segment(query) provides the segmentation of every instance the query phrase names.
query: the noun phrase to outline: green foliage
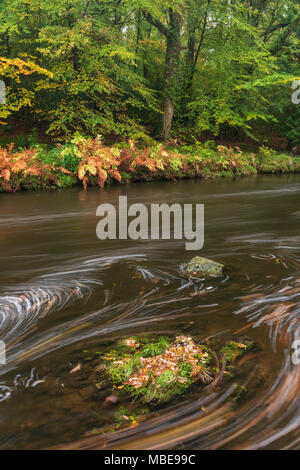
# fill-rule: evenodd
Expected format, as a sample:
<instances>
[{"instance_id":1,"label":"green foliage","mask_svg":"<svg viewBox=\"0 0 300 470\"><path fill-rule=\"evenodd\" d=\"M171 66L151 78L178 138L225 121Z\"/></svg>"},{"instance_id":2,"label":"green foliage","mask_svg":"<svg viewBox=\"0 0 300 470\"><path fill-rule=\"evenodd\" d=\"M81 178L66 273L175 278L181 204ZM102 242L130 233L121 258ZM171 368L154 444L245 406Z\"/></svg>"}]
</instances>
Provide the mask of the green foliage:
<instances>
[{"instance_id":1,"label":"green foliage","mask_svg":"<svg viewBox=\"0 0 300 470\"><path fill-rule=\"evenodd\" d=\"M128 379L132 374L132 373L137 372L141 365L140 359L137 357L129 357L125 359L123 363L117 366L113 365L109 366L107 370L108 373L113 383L118 384L124 382L126 382Z\"/></svg>"},{"instance_id":2,"label":"green foliage","mask_svg":"<svg viewBox=\"0 0 300 470\"><path fill-rule=\"evenodd\" d=\"M300 9L296 2L284 0L256 0L250 3L236 1L224 2L217 0L179 0L150 2L146 0L60 0L2 0L0 7L0 76L7 84L7 105L0 105L0 120L7 123L12 118L25 124L30 120L36 126L42 124L52 138L60 141L71 140L77 131L82 135L95 137L100 134L109 142L124 142L131 138L141 146L152 147L154 138L162 135L164 105L167 97L171 97L175 108L173 135L188 142L206 132L210 135L248 135L260 141L269 137L269 129L287 139L289 146L299 145L299 108L291 103L291 83L299 77ZM172 161L174 171L180 170L180 162ZM223 174L232 170L222 169ZM177 38L178 44L171 43Z\"/></svg>"},{"instance_id":3,"label":"green foliage","mask_svg":"<svg viewBox=\"0 0 300 470\"><path fill-rule=\"evenodd\" d=\"M287 173L291 172L298 171L298 159L292 157L287 155L278 154L273 150L264 146L259 149L259 153L257 159L257 164L258 168L261 173L269 174Z\"/></svg>"},{"instance_id":4,"label":"green foliage","mask_svg":"<svg viewBox=\"0 0 300 470\"><path fill-rule=\"evenodd\" d=\"M253 343L248 342L242 343L244 344L233 342L234 341L229 341L224 347L221 351L221 352L224 356L227 362L232 363L230 362L234 362L237 357L239 357L243 356L246 352L252 348L253 344Z\"/></svg>"},{"instance_id":5,"label":"green foliage","mask_svg":"<svg viewBox=\"0 0 300 470\"><path fill-rule=\"evenodd\" d=\"M125 394L134 400L138 400L149 404L166 402L175 397L186 393L192 384L199 382L206 384L212 383L214 376L221 371L216 365L226 357L226 368L225 372L228 378L233 377L233 372L236 368L235 360L248 352L254 346L249 340L241 342L227 341L224 346L218 345L217 352L204 345L197 345L191 337L179 336L174 339L167 337L145 337L133 338L117 343L118 347L106 354L103 358L99 369L103 374L103 368L113 384L115 393ZM127 422L135 422L135 416L128 410L126 411L122 409L120 413L120 422L124 422L124 415Z\"/></svg>"},{"instance_id":6,"label":"green foliage","mask_svg":"<svg viewBox=\"0 0 300 470\"><path fill-rule=\"evenodd\" d=\"M238 148L219 146L215 149L210 145L198 145L174 149L160 145L156 145L150 148L137 148L132 141L130 148L108 147L104 145L100 139L86 139L78 135L70 143L50 148L44 145L35 145L30 148L21 148L14 150L13 144L6 148L0 148L0 191L9 191L63 188L80 185L84 188L97 185L101 187L105 184L120 183L124 184L136 181L168 180L173 181L184 178L203 178L230 177L246 175L254 175L258 173L293 173L300 172L300 158L285 154L277 153L273 150L266 147L261 147L258 154L252 154L243 152ZM166 347L163 339L155 347ZM147 345L149 353L153 345Z\"/></svg>"},{"instance_id":7,"label":"green foliage","mask_svg":"<svg viewBox=\"0 0 300 470\"><path fill-rule=\"evenodd\" d=\"M166 337L159 337L154 343L150 342L144 345L140 355L143 357L147 357L151 356L152 357L163 353L170 345L170 339Z\"/></svg>"},{"instance_id":8,"label":"green foliage","mask_svg":"<svg viewBox=\"0 0 300 470\"><path fill-rule=\"evenodd\" d=\"M103 358L106 365L106 373L116 387L123 393L129 393L134 400L139 399L146 403L157 402L168 402L172 397L185 393L192 383L201 380L205 383L209 383L212 379L208 370L208 365L211 358L207 352L207 348L203 347L199 348L192 342L191 338L179 337L174 341L168 337L160 337L158 338L151 337L147 338L137 338L131 351L124 349L124 342L118 350L113 350ZM191 348L195 348L200 354L189 353L184 349L187 345L186 341L188 341ZM148 365L146 369L144 364L145 358L148 359ZM149 375L145 382L144 374ZM164 355L161 361L159 359L160 355ZM132 380L138 383L131 385Z\"/></svg>"},{"instance_id":9,"label":"green foliage","mask_svg":"<svg viewBox=\"0 0 300 470\"><path fill-rule=\"evenodd\" d=\"M0 124L4 125L7 121L2 121L2 119L6 120L11 114L22 111L23 112L25 108L29 108L33 106L33 103L37 89L34 77L29 86L28 79L26 81L26 77L38 74L47 77L52 78L52 74L47 70L39 66L30 58L28 58L26 53L23 53L21 58L16 58L12 59L7 57L0 57L0 77L4 82L6 86L6 104L0 104Z\"/></svg>"}]
</instances>

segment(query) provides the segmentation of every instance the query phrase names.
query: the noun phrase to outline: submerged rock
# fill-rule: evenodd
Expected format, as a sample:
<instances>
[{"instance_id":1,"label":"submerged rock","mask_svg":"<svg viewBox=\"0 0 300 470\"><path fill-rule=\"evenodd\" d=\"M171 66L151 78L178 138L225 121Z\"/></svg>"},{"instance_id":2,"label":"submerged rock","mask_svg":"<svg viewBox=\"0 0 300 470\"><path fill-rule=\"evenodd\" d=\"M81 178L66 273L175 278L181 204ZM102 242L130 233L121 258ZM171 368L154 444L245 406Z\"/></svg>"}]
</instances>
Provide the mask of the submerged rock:
<instances>
[{"instance_id":1,"label":"submerged rock","mask_svg":"<svg viewBox=\"0 0 300 470\"><path fill-rule=\"evenodd\" d=\"M224 265L202 257L197 256L192 259L185 270L186 275L191 278L210 277L217 277L223 274Z\"/></svg>"}]
</instances>

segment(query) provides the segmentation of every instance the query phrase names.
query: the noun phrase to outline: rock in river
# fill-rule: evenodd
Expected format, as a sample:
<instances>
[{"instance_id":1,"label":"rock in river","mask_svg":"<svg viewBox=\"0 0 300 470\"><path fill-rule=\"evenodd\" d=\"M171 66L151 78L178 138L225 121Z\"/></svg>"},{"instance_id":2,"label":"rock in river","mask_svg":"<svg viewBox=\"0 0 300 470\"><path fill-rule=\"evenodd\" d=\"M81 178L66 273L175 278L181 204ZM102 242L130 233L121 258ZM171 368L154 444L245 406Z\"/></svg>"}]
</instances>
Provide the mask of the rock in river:
<instances>
[{"instance_id":1,"label":"rock in river","mask_svg":"<svg viewBox=\"0 0 300 470\"><path fill-rule=\"evenodd\" d=\"M191 278L213 277L217 277L223 274L224 265L221 264L208 259L197 256L192 259L185 270L186 275Z\"/></svg>"}]
</instances>

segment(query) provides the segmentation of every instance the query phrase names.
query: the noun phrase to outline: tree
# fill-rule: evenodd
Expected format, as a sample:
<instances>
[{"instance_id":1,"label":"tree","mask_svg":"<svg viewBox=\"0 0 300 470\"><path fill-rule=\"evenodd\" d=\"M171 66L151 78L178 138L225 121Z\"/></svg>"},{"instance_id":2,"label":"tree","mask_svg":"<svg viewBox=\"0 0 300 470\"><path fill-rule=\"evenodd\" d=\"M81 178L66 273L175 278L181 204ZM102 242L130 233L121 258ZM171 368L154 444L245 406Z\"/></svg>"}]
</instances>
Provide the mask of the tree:
<instances>
[{"instance_id":1,"label":"tree","mask_svg":"<svg viewBox=\"0 0 300 470\"><path fill-rule=\"evenodd\" d=\"M165 72L165 87L164 92L165 96L164 113L164 136L166 141L168 139L171 131L174 114L174 98L178 81L179 62L181 49L181 38L182 16L181 12L169 7L166 13L168 19L167 22L167 26L162 23L159 19L152 16L151 12L145 10L145 16L148 22L157 28L161 34L163 34L166 40Z\"/></svg>"},{"instance_id":2,"label":"tree","mask_svg":"<svg viewBox=\"0 0 300 470\"><path fill-rule=\"evenodd\" d=\"M31 105L1 108L7 115L23 121L29 117L38 124L43 123L53 138L63 140L68 139L76 132L90 136L103 135L108 142L132 139L150 145L152 137L168 140L173 136L189 141L201 138L204 133L237 137L247 134L257 139L264 139L270 127L290 140L292 146L297 134L292 131L290 89L292 82L299 77L300 35L300 6L292 0L184 0L63 0L2 0L0 7L0 55L6 59L17 59L37 65L40 70L22 78L18 86L20 100ZM8 89L11 99L18 83L7 75Z\"/></svg>"},{"instance_id":3,"label":"tree","mask_svg":"<svg viewBox=\"0 0 300 470\"><path fill-rule=\"evenodd\" d=\"M37 65L31 60L24 60L17 58L10 58L0 57L0 76L3 80L6 86L6 104L0 105L0 119L6 120L11 114L24 108L32 106L36 91L34 86L29 87L27 83L24 83L24 78L37 74L47 77L52 77L52 74L47 70ZM6 124L2 120L1 124Z\"/></svg>"}]
</instances>

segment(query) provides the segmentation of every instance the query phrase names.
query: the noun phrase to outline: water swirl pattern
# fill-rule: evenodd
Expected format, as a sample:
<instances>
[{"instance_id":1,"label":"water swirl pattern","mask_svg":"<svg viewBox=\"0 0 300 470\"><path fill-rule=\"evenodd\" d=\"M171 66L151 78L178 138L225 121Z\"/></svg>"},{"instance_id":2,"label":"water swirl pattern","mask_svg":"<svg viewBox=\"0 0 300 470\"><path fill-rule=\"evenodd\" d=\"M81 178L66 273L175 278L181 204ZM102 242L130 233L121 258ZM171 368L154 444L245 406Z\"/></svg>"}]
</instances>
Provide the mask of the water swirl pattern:
<instances>
[{"instance_id":1,"label":"water swirl pattern","mask_svg":"<svg viewBox=\"0 0 300 470\"><path fill-rule=\"evenodd\" d=\"M233 180L135 185L88 192L73 190L57 193L0 195L1 212L0 225L0 339L6 344L6 364L0 365L0 449L57 448L110 449L300 449L300 368L292 362L292 343L300 337L300 176L290 176L255 177ZM235 367L234 373L225 375L209 393L199 386L169 404L150 407L138 426L122 427L112 434L117 408L104 406L109 390L106 386L95 388L89 355L105 351L121 338L137 335L174 335L178 333L212 342L247 336L255 345L255 350ZM205 247L201 254L229 266L228 274L219 279L190 282L182 276L182 265L195 254L184 250L184 241L99 241L96 237L96 208L101 203L116 203L122 194L129 196L129 202L156 203L205 203ZM79 363L82 367L77 373L69 374ZM120 405L132 407L123 397Z\"/></svg>"}]
</instances>

